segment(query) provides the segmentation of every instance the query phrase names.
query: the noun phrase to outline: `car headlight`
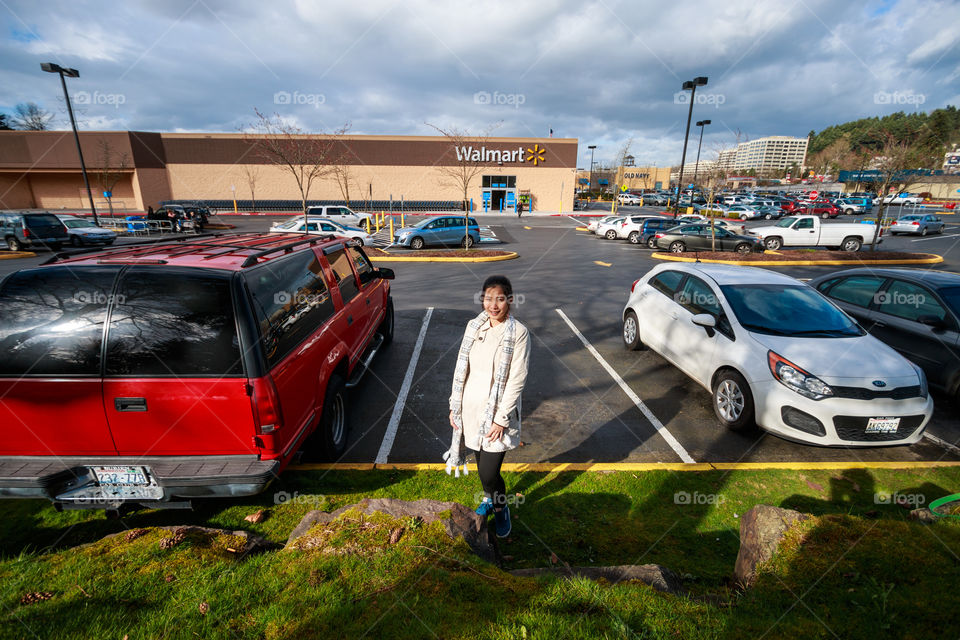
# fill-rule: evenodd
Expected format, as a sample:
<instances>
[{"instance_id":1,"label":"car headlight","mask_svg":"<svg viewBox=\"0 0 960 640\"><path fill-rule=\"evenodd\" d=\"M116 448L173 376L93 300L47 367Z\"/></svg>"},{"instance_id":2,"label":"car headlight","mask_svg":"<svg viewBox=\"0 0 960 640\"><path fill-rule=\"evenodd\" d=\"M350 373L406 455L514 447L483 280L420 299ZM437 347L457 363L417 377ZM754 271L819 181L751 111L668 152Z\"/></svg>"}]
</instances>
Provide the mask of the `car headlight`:
<instances>
[{"instance_id":1,"label":"car headlight","mask_svg":"<svg viewBox=\"0 0 960 640\"><path fill-rule=\"evenodd\" d=\"M805 397L815 400L820 400L834 395L832 389L823 381L772 351L768 351L768 362L771 372L775 379L785 386Z\"/></svg>"}]
</instances>

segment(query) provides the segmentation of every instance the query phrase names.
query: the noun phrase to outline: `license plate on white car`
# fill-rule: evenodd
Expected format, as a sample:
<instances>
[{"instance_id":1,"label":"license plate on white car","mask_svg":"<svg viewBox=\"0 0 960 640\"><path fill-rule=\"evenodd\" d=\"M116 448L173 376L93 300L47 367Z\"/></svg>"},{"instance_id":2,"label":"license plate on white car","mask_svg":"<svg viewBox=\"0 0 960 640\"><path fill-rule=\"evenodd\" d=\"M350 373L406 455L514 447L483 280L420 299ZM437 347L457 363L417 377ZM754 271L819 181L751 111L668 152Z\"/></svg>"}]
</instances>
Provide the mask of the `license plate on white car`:
<instances>
[{"instance_id":1,"label":"license plate on white car","mask_svg":"<svg viewBox=\"0 0 960 640\"><path fill-rule=\"evenodd\" d=\"M868 434L879 433L896 433L898 430L900 418L889 418L884 417L880 418L869 418L864 432Z\"/></svg>"},{"instance_id":2,"label":"license plate on white car","mask_svg":"<svg viewBox=\"0 0 960 640\"><path fill-rule=\"evenodd\" d=\"M96 466L91 468L97 480L100 485L121 486L145 486L151 484L144 467L134 466Z\"/></svg>"}]
</instances>

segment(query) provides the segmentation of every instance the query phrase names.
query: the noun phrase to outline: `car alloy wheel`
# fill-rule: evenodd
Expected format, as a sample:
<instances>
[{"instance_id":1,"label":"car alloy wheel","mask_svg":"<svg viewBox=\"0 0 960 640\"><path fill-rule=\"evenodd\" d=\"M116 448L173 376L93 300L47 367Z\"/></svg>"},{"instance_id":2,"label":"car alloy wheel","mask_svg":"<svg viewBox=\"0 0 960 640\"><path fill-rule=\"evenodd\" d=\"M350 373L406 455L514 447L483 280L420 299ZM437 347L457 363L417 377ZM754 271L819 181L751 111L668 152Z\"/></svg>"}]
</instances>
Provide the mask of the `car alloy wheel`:
<instances>
[{"instance_id":1,"label":"car alloy wheel","mask_svg":"<svg viewBox=\"0 0 960 640\"><path fill-rule=\"evenodd\" d=\"M462 240L461 241L461 246L465 248L471 248L474 244L474 240L472 236L467 236Z\"/></svg>"},{"instance_id":2,"label":"car alloy wheel","mask_svg":"<svg viewBox=\"0 0 960 640\"><path fill-rule=\"evenodd\" d=\"M656 250L658 247L656 243L656 237L652 236L648 239L647 244L648 248Z\"/></svg>"},{"instance_id":3,"label":"car alloy wheel","mask_svg":"<svg viewBox=\"0 0 960 640\"><path fill-rule=\"evenodd\" d=\"M735 246L735 251L740 254L749 254L752 250L752 246L747 243L742 243Z\"/></svg>"},{"instance_id":4,"label":"car alloy wheel","mask_svg":"<svg viewBox=\"0 0 960 640\"><path fill-rule=\"evenodd\" d=\"M639 244L640 240L639 232L634 231L629 234L628 239L631 244Z\"/></svg>"},{"instance_id":5,"label":"car alloy wheel","mask_svg":"<svg viewBox=\"0 0 960 640\"><path fill-rule=\"evenodd\" d=\"M928 232L928 231L927 227L923 227L921 230L920 235L922 236L926 236Z\"/></svg>"},{"instance_id":6,"label":"car alloy wheel","mask_svg":"<svg viewBox=\"0 0 960 640\"><path fill-rule=\"evenodd\" d=\"M731 430L740 432L751 430L755 427L753 398L746 380L737 372L733 370L726 370L720 374L713 392L713 402L715 414Z\"/></svg>"},{"instance_id":7,"label":"car alloy wheel","mask_svg":"<svg viewBox=\"0 0 960 640\"><path fill-rule=\"evenodd\" d=\"M862 245L861 241L856 238L848 238L844 240L842 245L842 249L847 252L854 252L859 251Z\"/></svg>"},{"instance_id":8,"label":"car alloy wheel","mask_svg":"<svg viewBox=\"0 0 960 640\"><path fill-rule=\"evenodd\" d=\"M774 251L779 250L782 246L782 240L779 238L769 238L763 243L766 249Z\"/></svg>"},{"instance_id":9,"label":"car alloy wheel","mask_svg":"<svg viewBox=\"0 0 960 640\"><path fill-rule=\"evenodd\" d=\"M611 240L616 239L617 235L616 231L611 229L612 230L608 230L605 234L605 238L609 240Z\"/></svg>"},{"instance_id":10,"label":"car alloy wheel","mask_svg":"<svg viewBox=\"0 0 960 640\"><path fill-rule=\"evenodd\" d=\"M411 249L418 250L422 249L426 245L421 237L416 237L411 240L410 245Z\"/></svg>"},{"instance_id":11,"label":"car alloy wheel","mask_svg":"<svg viewBox=\"0 0 960 640\"><path fill-rule=\"evenodd\" d=\"M676 241L670 244L670 251L673 253L683 253L685 250L685 243L678 241Z\"/></svg>"},{"instance_id":12,"label":"car alloy wheel","mask_svg":"<svg viewBox=\"0 0 960 640\"><path fill-rule=\"evenodd\" d=\"M7 238L8 249L12 252L19 252L22 248L22 244L15 238Z\"/></svg>"},{"instance_id":13,"label":"car alloy wheel","mask_svg":"<svg viewBox=\"0 0 960 640\"><path fill-rule=\"evenodd\" d=\"M643 345L639 336L639 329L638 320L636 315L632 310L627 312L623 325L622 335L624 343L626 349L631 350L637 350L641 349Z\"/></svg>"}]
</instances>

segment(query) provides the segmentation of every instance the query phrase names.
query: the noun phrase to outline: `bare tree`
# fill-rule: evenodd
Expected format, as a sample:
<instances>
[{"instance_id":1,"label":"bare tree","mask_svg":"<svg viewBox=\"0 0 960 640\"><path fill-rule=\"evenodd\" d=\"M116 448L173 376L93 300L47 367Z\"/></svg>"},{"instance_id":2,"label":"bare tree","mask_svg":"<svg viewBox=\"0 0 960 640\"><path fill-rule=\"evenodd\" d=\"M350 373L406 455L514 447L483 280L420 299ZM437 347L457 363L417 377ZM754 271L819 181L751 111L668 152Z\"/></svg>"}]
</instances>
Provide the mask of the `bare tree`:
<instances>
[{"instance_id":1,"label":"bare tree","mask_svg":"<svg viewBox=\"0 0 960 640\"><path fill-rule=\"evenodd\" d=\"M248 128L249 134L247 140L264 160L287 171L294 178L300 193L306 229L307 215L307 203L310 191L315 181L329 173L333 147L350 126L346 125L329 134L308 134L299 127L284 120L279 114L269 117L255 109L257 120Z\"/></svg>"},{"instance_id":2,"label":"bare tree","mask_svg":"<svg viewBox=\"0 0 960 640\"><path fill-rule=\"evenodd\" d=\"M877 187L878 203L873 242L870 249L875 251L885 210L889 203L905 191L907 185L913 177L909 171L913 168L928 168L937 164L936 152L932 148L905 141L899 141L891 134L887 134L871 163L871 168L876 171L876 179L874 183Z\"/></svg>"},{"instance_id":3,"label":"bare tree","mask_svg":"<svg viewBox=\"0 0 960 640\"><path fill-rule=\"evenodd\" d=\"M128 152L115 153L107 140L101 138L98 142L98 162L99 168L97 172L98 183L103 192L112 192L114 188L130 165L130 160ZM111 217L113 216L112 195L107 200Z\"/></svg>"},{"instance_id":4,"label":"bare tree","mask_svg":"<svg viewBox=\"0 0 960 640\"><path fill-rule=\"evenodd\" d=\"M255 187L260 175L260 165L244 164L243 167L244 176L251 193L251 211L256 212L255 193Z\"/></svg>"},{"instance_id":5,"label":"bare tree","mask_svg":"<svg viewBox=\"0 0 960 640\"><path fill-rule=\"evenodd\" d=\"M472 184L489 164L480 151L480 147L484 146L490 134L500 123L493 124L481 136L473 136L464 130L454 127L444 129L429 123L425 123L445 137L451 146L440 160L444 160L453 153L454 163L436 166L441 176L440 185L455 188L461 193L464 213L465 234L463 244L468 249L470 244L469 227L469 191Z\"/></svg>"},{"instance_id":6,"label":"bare tree","mask_svg":"<svg viewBox=\"0 0 960 640\"><path fill-rule=\"evenodd\" d=\"M41 131L49 129L49 124L53 117L53 114L44 110L35 103L30 102L26 103L20 103L16 105L11 121L14 127L21 130L26 130Z\"/></svg>"}]
</instances>

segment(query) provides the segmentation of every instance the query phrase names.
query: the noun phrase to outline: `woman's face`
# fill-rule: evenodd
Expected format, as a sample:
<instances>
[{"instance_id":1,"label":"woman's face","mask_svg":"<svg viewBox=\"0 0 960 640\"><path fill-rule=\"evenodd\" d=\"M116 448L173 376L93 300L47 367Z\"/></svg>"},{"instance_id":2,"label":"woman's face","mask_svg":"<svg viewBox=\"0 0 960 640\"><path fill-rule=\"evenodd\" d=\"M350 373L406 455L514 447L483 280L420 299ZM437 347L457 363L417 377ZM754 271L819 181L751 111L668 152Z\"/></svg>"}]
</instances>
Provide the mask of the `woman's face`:
<instances>
[{"instance_id":1,"label":"woman's face","mask_svg":"<svg viewBox=\"0 0 960 640\"><path fill-rule=\"evenodd\" d=\"M502 322L507 316L509 312L509 300L500 286L491 286L486 289L483 294L483 308L490 318L498 322Z\"/></svg>"}]
</instances>

